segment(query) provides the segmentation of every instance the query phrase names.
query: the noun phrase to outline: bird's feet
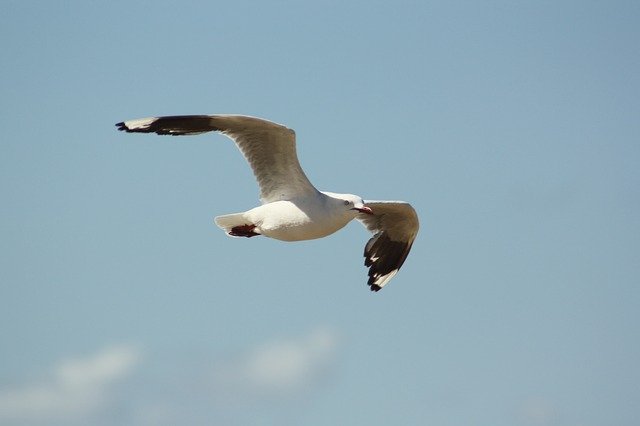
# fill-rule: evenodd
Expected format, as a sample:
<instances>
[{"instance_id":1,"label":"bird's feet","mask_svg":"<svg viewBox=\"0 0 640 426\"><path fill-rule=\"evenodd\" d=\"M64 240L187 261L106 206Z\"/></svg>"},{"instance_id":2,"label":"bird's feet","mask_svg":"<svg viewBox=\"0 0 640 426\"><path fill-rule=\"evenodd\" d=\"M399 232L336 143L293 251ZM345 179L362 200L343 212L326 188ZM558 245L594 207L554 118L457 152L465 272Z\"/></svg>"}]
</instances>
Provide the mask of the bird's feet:
<instances>
[{"instance_id":1,"label":"bird's feet","mask_svg":"<svg viewBox=\"0 0 640 426\"><path fill-rule=\"evenodd\" d=\"M261 235L253 231L257 226L252 224L248 224L246 225L242 225L233 227L228 233L230 236L239 237L245 237L249 238L251 237Z\"/></svg>"}]
</instances>

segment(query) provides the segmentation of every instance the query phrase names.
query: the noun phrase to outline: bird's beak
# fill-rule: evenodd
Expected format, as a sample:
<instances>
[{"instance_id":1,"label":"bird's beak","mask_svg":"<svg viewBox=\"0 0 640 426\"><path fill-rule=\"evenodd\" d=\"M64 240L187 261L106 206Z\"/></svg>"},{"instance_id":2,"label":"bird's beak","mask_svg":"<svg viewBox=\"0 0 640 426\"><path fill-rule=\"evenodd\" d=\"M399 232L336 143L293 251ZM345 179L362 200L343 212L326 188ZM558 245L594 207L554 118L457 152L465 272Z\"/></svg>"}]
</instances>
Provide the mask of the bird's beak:
<instances>
[{"instance_id":1,"label":"bird's beak","mask_svg":"<svg viewBox=\"0 0 640 426\"><path fill-rule=\"evenodd\" d=\"M362 207L357 207L353 209L357 210L360 214L361 213L372 215L373 213L372 209L368 207L363 205Z\"/></svg>"}]
</instances>

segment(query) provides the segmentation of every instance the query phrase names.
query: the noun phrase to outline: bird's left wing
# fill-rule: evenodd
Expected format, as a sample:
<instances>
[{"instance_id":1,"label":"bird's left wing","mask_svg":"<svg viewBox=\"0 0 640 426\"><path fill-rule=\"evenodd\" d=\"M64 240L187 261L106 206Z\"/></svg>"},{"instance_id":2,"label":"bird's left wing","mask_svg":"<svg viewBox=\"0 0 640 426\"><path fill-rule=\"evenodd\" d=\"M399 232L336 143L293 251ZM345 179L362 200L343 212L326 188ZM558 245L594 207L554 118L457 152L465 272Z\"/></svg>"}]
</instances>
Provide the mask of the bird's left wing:
<instances>
[{"instance_id":1,"label":"bird's left wing","mask_svg":"<svg viewBox=\"0 0 640 426\"><path fill-rule=\"evenodd\" d=\"M318 192L308 179L300 165L297 157L295 132L287 127L260 118L238 115L182 115L144 118L117 123L118 130L136 133L156 133L162 135L195 135L213 131L223 133L234 141L250 165L260 189L262 203L266 203L281 200L287 200L298 197L314 195Z\"/></svg>"},{"instance_id":2,"label":"bird's left wing","mask_svg":"<svg viewBox=\"0 0 640 426\"><path fill-rule=\"evenodd\" d=\"M368 278L368 284L372 291L377 291L387 284L392 277L397 273L407 257L418 232L419 224L417 215L411 204L400 201L366 201L365 205L371 209L372 214L360 213L357 218L368 230L374 233L373 237L367 243L364 250L365 266L369 267Z\"/></svg>"}]
</instances>

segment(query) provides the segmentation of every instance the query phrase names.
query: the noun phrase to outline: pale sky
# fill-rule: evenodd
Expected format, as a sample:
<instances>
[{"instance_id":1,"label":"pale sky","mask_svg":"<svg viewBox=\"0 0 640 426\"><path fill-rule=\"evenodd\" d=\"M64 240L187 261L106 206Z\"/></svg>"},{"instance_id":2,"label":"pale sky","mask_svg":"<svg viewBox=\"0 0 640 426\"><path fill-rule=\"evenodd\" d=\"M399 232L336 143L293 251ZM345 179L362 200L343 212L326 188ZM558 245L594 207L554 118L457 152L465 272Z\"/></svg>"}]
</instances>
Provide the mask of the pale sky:
<instances>
[{"instance_id":1,"label":"pale sky","mask_svg":"<svg viewBox=\"0 0 640 426\"><path fill-rule=\"evenodd\" d=\"M640 3L631 1L477 2L293 2L37 2L8 0L0 17L0 125L0 407L0 424L12 426L73 425L434 425L443 426L638 425L640 401ZM421 229L410 256L398 275L379 293L368 292L362 254L369 233L357 222L327 239L291 244L263 238L230 239L213 224L213 217L258 206L258 191L248 166L230 140L215 134L178 138L119 133L115 122L154 115L236 113L267 118L296 129L300 162L320 190L354 193L368 199L409 200L420 215Z\"/></svg>"}]
</instances>

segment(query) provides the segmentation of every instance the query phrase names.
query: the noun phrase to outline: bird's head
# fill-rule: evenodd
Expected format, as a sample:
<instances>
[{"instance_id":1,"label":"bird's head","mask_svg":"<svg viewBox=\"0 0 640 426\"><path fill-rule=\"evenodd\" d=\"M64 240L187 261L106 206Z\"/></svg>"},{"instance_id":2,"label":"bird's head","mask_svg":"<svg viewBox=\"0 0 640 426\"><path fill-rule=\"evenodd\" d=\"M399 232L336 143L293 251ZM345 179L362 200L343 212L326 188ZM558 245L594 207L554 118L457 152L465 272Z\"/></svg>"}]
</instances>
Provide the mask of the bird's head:
<instances>
[{"instance_id":1,"label":"bird's head","mask_svg":"<svg viewBox=\"0 0 640 426\"><path fill-rule=\"evenodd\" d=\"M346 211L355 214L361 213L368 214L373 214L373 211L367 206L362 198L356 195L350 194L330 194L331 197L334 198L336 203L341 204Z\"/></svg>"}]
</instances>

